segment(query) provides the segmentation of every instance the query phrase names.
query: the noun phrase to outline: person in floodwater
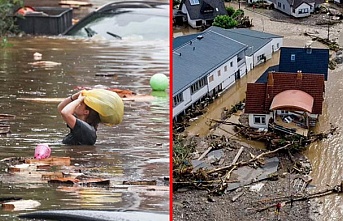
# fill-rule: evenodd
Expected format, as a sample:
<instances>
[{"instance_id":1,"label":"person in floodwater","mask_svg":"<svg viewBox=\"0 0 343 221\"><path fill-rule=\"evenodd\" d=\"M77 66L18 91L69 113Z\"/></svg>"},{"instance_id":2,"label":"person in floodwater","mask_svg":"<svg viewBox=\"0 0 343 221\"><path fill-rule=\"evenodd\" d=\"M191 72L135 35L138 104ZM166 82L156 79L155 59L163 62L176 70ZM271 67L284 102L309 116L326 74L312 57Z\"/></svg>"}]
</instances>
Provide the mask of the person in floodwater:
<instances>
[{"instance_id":1,"label":"person in floodwater","mask_svg":"<svg viewBox=\"0 0 343 221\"><path fill-rule=\"evenodd\" d=\"M63 119L67 124L68 128L70 128L70 133L64 137L62 143L69 145L94 145L96 141L97 137L96 131L100 122L100 117L98 113L84 103L85 96L82 95L81 91L66 98L61 102L59 104L57 108Z\"/></svg>"}]
</instances>

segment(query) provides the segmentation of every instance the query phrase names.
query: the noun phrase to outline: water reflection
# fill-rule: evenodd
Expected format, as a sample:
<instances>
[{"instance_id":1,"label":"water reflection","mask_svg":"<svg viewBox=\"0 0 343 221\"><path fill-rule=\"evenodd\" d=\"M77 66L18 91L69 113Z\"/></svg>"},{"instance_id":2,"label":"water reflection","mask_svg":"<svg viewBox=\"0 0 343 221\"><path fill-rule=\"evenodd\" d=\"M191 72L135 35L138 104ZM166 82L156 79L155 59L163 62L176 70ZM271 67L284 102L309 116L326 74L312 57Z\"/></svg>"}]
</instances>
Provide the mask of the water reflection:
<instances>
[{"instance_id":1,"label":"water reflection","mask_svg":"<svg viewBox=\"0 0 343 221\"><path fill-rule=\"evenodd\" d=\"M70 156L74 166L85 172L109 178L112 184L119 184L126 180L157 180L158 186L164 186L160 178L169 175L169 92L158 94L152 93L149 84L150 77L156 73L163 73L169 75L169 41L137 42L124 41L100 42L61 38L52 38L36 37L34 38L14 38L8 39L15 47L0 49L0 81L2 86L0 90L0 113L8 113L16 115L16 119L9 122L11 129L11 135L0 137L0 159L16 156L21 157L33 157L34 148L37 143L47 143L52 147L52 156ZM137 102L125 102L125 113L123 123L116 126L101 125L98 131L98 139L95 146L67 146L61 144L62 138L68 133L68 129L58 114L55 102L40 103L17 100L17 98L56 98L65 97L76 91L77 87L92 87L96 85L114 88L128 89L140 94L150 94L155 97L153 101ZM159 211L169 211L169 194L167 190L162 191L157 197L153 197L127 190L119 190L115 188L87 188L53 187L44 182L37 182L37 178L32 173L22 177L5 173L6 165L0 162L1 176L0 197L7 197L15 196L39 201L42 205L37 209L62 209L81 208L104 209L126 208ZM52 67L36 66L28 64L34 61L33 55L36 51L42 54L42 60L57 62L62 64ZM10 213L0 210L0 220L13 220L16 212Z\"/></svg>"}]
</instances>

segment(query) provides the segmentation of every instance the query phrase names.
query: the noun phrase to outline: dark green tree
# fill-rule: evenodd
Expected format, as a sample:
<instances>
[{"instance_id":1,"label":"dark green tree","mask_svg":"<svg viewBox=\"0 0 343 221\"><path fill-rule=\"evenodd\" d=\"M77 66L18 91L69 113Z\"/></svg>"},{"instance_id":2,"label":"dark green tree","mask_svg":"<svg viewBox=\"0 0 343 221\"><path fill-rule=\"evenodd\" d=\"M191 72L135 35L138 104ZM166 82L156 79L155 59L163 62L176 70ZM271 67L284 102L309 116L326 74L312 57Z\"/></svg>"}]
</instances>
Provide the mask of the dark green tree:
<instances>
[{"instance_id":1,"label":"dark green tree","mask_svg":"<svg viewBox=\"0 0 343 221\"><path fill-rule=\"evenodd\" d=\"M244 17L244 11L241 9L236 10L234 13L233 13L231 17L234 19L236 19L240 17Z\"/></svg>"},{"instance_id":2,"label":"dark green tree","mask_svg":"<svg viewBox=\"0 0 343 221\"><path fill-rule=\"evenodd\" d=\"M13 15L13 11L16 6L20 6L23 5L23 0L0 0L0 36L2 36L6 35L10 33L13 33L17 31L15 24L15 18Z\"/></svg>"},{"instance_id":3,"label":"dark green tree","mask_svg":"<svg viewBox=\"0 0 343 221\"><path fill-rule=\"evenodd\" d=\"M215 17L213 24L213 26L222 27L220 28L228 29L233 28L237 26L238 22L231 17L227 15L219 15Z\"/></svg>"},{"instance_id":4,"label":"dark green tree","mask_svg":"<svg viewBox=\"0 0 343 221\"><path fill-rule=\"evenodd\" d=\"M231 5L230 7L226 7L226 12L227 10L228 16L232 17L231 16L235 13L235 10Z\"/></svg>"}]
</instances>

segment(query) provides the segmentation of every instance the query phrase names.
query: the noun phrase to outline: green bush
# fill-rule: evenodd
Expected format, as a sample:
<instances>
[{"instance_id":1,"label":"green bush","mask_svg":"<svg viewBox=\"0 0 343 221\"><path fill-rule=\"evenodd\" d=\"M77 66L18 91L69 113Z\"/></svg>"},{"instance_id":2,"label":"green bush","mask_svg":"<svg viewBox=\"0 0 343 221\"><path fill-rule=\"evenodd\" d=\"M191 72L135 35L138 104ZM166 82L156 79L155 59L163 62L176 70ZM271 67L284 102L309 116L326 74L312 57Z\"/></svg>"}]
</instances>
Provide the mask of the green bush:
<instances>
[{"instance_id":1,"label":"green bush","mask_svg":"<svg viewBox=\"0 0 343 221\"><path fill-rule=\"evenodd\" d=\"M227 10L228 16L232 17L231 16L235 13L235 9L234 8L230 6L231 7L226 7L226 12Z\"/></svg>"},{"instance_id":2,"label":"green bush","mask_svg":"<svg viewBox=\"0 0 343 221\"><path fill-rule=\"evenodd\" d=\"M23 4L23 0L0 0L0 36L4 36L7 35L11 33L16 33L18 30L16 26L15 25L15 19L13 16L13 9L17 6L22 6Z\"/></svg>"},{"instance_id":3,"label":"green bush","mask_svg":"<svg viewBox=\"0 0 343 221\"><path fill-rule=\"evenodd\" d=\"M241 9L239 9L235 11L231 17L234 18L234 19L242 16L243 18L244 14L244 11Z\"/></svg>"},{"instance_id":4,"label":"green bush","mask_svg":"<svg viewBox=\"0 0 343 221\"><path fill-rule=\"evenodd\" d=\"M227 15L219 15L215 17L213 24L213 26L222 27L220 28L228 29L236 27L238 23L236 20L231 17Z\"/></svg>"}]
</instances>

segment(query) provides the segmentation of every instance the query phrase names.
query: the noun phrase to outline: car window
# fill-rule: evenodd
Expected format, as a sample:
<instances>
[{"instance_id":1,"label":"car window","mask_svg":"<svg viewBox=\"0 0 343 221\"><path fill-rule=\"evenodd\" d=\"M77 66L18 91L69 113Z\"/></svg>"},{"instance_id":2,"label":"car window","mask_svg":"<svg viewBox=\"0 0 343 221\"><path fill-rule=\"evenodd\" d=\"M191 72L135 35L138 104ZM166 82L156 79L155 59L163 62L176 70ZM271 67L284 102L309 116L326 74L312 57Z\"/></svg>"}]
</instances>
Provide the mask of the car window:
<instances>
[{"instance_id":1,"label":"car window","mask_svg":"<svg viewBox=\"0 0 343 221\"><path fill-rule=\"evenodd\" d=\"M99 35L107 39L122 38L135 38L144 40L159 39L167 39L169 36L169 21L168 14L163 15L160 9L151 9L140 8L136 9L119 9L114 12L96 13L91 16L74 30L69 33L69 35L88 37Z\"/></svg>"}]
</instances>

